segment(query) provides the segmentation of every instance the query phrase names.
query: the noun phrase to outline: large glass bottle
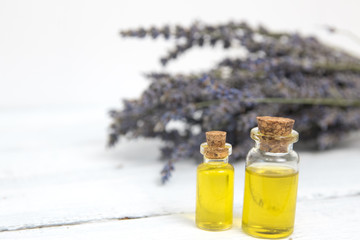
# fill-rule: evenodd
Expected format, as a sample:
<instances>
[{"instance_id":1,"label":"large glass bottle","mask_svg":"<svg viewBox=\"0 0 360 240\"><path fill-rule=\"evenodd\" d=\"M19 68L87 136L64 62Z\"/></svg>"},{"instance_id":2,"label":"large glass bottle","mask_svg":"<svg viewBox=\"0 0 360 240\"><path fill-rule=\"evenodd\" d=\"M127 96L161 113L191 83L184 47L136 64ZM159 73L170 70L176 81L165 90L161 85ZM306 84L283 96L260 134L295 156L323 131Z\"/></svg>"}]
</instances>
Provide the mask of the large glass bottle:
<instances>
[{"instance_id":1,"label":"large glass bottle","mask_svg":"<svg viewBox=\"0 0 360 240\"><path fill-rule=\"evenodd\" d=\"M204 156L204 162L198 166L197 171L196 210L196 225L201 229L214 231L230 229L232 227L233 217L233 196L234 174L234 169L232 165L228 163L228 156L231 155L232 148L230 144L226 143L226 132L218 131L211 131L206 133L207 142L201 144L200 151Z\"/></svg>"},{"instance_id":2,"label":"large glass bottle","mask_svg":"<svg viewBox=\"0 0 360 240\"><path fill-rule=\"evenodd\" d=\"M298 174L299 156L293 149L293 143L297 142L298 138L298 133L292 129L295 120L286 118L268 117L258 117L258 127L251 129L251 137L255 142L255 147L250 150L247 156L246 162L245 183L242 223L242 229L248 234L256 237L267 238L281 238L289 236L293 232L294 226L298 179Z\"/></svg>"}]
</instances>

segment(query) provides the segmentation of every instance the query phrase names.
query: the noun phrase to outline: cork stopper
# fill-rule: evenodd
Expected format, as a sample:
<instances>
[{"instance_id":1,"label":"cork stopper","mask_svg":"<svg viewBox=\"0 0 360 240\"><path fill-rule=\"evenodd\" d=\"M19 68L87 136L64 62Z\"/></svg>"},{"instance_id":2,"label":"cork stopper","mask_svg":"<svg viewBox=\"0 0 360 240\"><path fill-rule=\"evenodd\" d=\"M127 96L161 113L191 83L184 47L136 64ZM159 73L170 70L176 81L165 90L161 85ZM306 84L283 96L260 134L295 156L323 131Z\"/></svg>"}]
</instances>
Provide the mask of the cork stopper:
<instances>
[{"instance_id":1,"label":"cork stopper","mask_svg":"<svg viewBox=\"0 0 360 240\"><path fill-rule=\"evenodd\" d=\"M257 117L258 127L261 133L265 135L284 136L286 136L290 134L293 128L294 122L295 122L293 119L280 117L262 116L261 117Z\"/></svg>"},{"instance_id":2,"label":"cork stopper","mask_svg":"<svg viewBox=\"0 0 360 240\"><path fill-rule=\"evenodd\" d=\"M260 150L268 152L279 153L284 153L288 151L289 144L294 142L298 135L292 135L293 127L295 121L289 118L275 117L265 116L257 117L258 125L258 129L260 133Z\"/></svg>"},{"instance_id":3,"label":"cork stopper","mask_svg":"<svg viewBox=\"0 0 360 240\"><path fill-rule=\"evenodd\" d=\"M226 132L222 131L209 131L207 132L206 133L206 141L209 147L213 148L216 147L221 148L225 146L226 140Z\"/></svg>"},{"instance_id":4,"label":"cork stopper","mask_svg":"<svg viewBox=\"0 0 360 240\"><path fill-rule=\"evenodd\" d=\"M225 148L212 148L208 147L204 149L204 155L209 159L222 159L226 158L229 154L228 153L228 149L224 147Z\"/></svg>"},{"instance_id":5,"label":"cork stopper","mask_svg":"<svg viewBox=\"0 0 360 240\"><path fill-rule=\"evenodd\" d=\"M231 151L231 146L230 144L226 144L226 132L222 131L208 131L210 132L206 132L206 143L201 144L201 151L205 156L206 158L213 159L223 159L230 155Z\"/></svg>"}]
</instances>

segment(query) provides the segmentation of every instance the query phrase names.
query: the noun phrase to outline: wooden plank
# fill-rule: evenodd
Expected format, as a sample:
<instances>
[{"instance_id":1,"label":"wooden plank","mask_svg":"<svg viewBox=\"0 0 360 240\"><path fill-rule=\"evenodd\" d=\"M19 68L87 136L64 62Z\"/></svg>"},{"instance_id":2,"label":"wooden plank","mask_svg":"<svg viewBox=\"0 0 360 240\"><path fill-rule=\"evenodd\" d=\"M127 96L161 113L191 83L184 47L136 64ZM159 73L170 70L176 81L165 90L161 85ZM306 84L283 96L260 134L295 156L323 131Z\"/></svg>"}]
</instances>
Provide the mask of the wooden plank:
<instances>
[{"instance_id":1,"label":"wooden plank","mask_svg":"<svg viewBox=\"0 0 360 240\"><path fill-rule=\"evenodd\" d=\"M45 226L77 223L129 217L137 217L188 212L194 212L196 165L194 161L183 160L177 164L174 176L166 186L160 185L159 176L163 163L157 160L159 141L137 141L129 143L122 141L114 150L105 150L104 145L106 140L104 131L108 121L101 107L48 110L44 109L27 112L17 111L1 115L0 133L3 137L0 141L1 158L0 163L0 231L31 228ZM302 152L301 169L299 185L299 201L357 195L360 191L359 159L360 151L359 147L360 139L356 138L340 148L321 153ZM244 162L237 162L235 166L235 207L239 209L242 203L244 171Z\"/></svg>"},{"instance_id":2,"label":"wooden plank","mask_svg":"<svg viewBox=\"0 0 360 240\"><path fill-rule=\"evenodd\" d=\"M28 230L0 233L0 239L20 239L24 240L37 239L49 239L56 240L65 239L69 240L74 239L105 239L109 240L114 239L152 239L156 240L167 239L205 239L209 240L228 239L240 239L249 240L254 238L248 236L242 232L240 214L235 217L234 226L231 230L220 232L210 232L197 229L194 224L194 213L187 214L177 214L166 216L153 217L130 220L98 222L73 226L67 226ZM305 240L315 239L319 240L338 239L358 239L360 220L360 208L357 206L360 200L360 196L349 197L321 200L321 199L298 202L295 230L290 239Z\"/></svg>"}]
</instances>

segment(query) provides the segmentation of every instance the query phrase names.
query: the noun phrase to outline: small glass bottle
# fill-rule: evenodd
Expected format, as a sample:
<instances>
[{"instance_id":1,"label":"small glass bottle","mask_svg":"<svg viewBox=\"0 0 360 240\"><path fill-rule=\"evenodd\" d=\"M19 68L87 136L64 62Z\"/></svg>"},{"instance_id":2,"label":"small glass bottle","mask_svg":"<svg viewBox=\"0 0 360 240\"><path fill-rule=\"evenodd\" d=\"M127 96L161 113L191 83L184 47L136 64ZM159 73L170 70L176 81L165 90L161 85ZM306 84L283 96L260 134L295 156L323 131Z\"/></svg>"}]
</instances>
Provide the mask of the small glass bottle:
<instances>
[{"instance_id":1,"label":"small glass bottle","mask_svg":"<svg viewBox=\"0 0 360 240\"><path fill-rule=\"evenodd\" d=\"M298 138L298 133L291 128L293 128L294 120L286 118L270 117L257 117L258 123L258 127L251 129L251 138L256 142L255 147L250 150L247 156L246 163L244 200L243 206L242 227L243 231L252 236L264 238L281 238L289 236L293 232L294 226L298 179L298 174L299 156L293 149L293 143L297 142Z\"/></svg>"},{"instance_id":2,"label":"small glass bottle","mask_svg":"<svg viewBox=\"0 0 360 240\"><path fill-rule=\"evenodd\" d=\"M232 165L228 163L228 157L232 152L232 146L226 142L226 132L218 131L206 132L206 140L208 141L200 145L200 151L204 156L204 162L198 166L197 171L196 216L196 224L200 229L215 231L230 229L232 227L233 217L233 199L234 177L234 169Z\"/></svg>"}]
</instances>

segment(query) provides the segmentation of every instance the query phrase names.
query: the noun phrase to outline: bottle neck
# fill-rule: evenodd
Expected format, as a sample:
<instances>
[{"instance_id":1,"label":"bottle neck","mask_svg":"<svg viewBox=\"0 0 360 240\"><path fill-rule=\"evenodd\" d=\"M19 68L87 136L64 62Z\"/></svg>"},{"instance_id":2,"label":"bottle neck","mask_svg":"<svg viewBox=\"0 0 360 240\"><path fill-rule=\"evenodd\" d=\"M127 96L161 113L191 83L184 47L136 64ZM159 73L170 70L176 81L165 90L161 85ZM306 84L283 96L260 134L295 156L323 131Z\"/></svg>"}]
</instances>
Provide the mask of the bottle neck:
<instances>
[{"instance_id":1,"label":"bottle neck","mask_svg":"<svg viewBox=\"0 0 360 240\"><path fill-rule=\"evenodd\" d=\"M283 155L287 154L291 151L293 150L293 143L290 143L281 147L282 148L277 148L273 147L267 143L263 143L260 141L255 141L255 149L256 149L264 153L264 154L275 155ZM272 151L269 151L269 149L272 149Z\"/></svg>"},{"instance_id":2,"label":"bottle neck","mask_svg":"<svg viewBox=\"0 0 360 240\"><path fill-rule=\"evenodd\" d=\"M256 142L255 147L259 150L264 153L279 154L286 154L293 150L293 144L294 143L298 141L298 133L294 130L291 131L291 134L285 136L277 135L266 135L260 132L257 126L251 130L250 137Z\"/></svg>"},{"instance_id":3,"label":"bottle neck","mask_svg":"<svg viewBox=\"0 0 360 240\"><path fill-rule=\"evenodd\" d=\"M204 156L204 160L203 161L204 163L215 164L223 164L228 163L228 157L221 159L211 159Z\"/></svg>"},{"instance_id":4,"label":"bottle neck","mask_svg":"<svg viewBox=\"0 0 360 240\"><path fill-rule=\"evenodd\" d=\"M232 153L232 148L231 144L227 143L225 145L223 148L215 147L217 148L210 148L207 143L208 142L205 142L200 145L200 152L204 157L204 163L212 163L217 164L215 163L220 163L225 164L223 163L228 163L228 159L229 157Z\"/></svg>"}]
</instances>

